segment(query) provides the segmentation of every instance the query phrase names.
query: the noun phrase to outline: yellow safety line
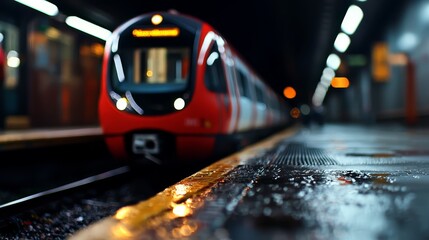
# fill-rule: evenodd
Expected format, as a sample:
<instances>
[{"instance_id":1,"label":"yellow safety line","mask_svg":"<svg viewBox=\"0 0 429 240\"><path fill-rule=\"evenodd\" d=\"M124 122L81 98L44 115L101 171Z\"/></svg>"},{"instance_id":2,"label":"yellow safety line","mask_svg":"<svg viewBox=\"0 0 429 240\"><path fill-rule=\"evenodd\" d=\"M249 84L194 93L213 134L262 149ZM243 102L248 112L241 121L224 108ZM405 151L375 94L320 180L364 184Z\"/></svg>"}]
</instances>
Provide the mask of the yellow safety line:
<instances>
[{"instance_id":1,"label":"yellow safety line","mask_svg":"<svg viewBox=\"0 0 429 240\"><path fill-rule=\"evenodd\" d=\"M164 221L169 221L173 219L182 217L189 216L196 207L200 205L195 199L206 195L214 184L221 182L227 174L229 172L239 165L244 163L266 150L271 148L281 140L293 135L299 130L299 126L296 125L270 137L263 141L252 145L239 152L222 159L169 187L149 199L130 206L126 206L119 209L114 216L107 217L79 231L68 239L70 240L95 239L133 239L139 237L139 233Z\"/></svg>"}]
</instances>

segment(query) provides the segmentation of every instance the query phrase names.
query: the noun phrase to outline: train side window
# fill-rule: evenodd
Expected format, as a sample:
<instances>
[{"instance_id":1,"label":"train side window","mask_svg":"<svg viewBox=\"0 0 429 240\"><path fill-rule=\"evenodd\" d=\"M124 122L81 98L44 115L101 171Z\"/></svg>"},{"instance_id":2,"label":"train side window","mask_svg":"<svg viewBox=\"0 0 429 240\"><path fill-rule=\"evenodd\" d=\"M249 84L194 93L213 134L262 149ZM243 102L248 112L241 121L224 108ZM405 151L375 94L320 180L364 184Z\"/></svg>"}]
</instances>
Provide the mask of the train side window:
<instances>
[{"instance_id":1,"label":"train side window","mask_svg":"<svg viewBox=\"0 0 429 240\"><path fill-rule=\"evenodd\" d=\"M250 89L251 82L250 77L245 71L242 67L241 65L237 65L237 67L235 68L237 75L236 73L237 78L238 92L241 94L239 95L250 99L252 98L252 95Z\"/></svg>"},{"instance_id":2,"label":"train side window","mask_svg":"<svg viewBox=\"0 0 429 240\"><path fill-rule=\"evenodd\" d=\"M256 85L256 96L257 102L262 103L264 103L263 92L260 86L258 85Z\"/></svg>"},{"instance_id":3,"label":"train side window","mask_svg":"<svg viewBox=\"0 0 429 240\"><path fill-rule=\"evenodd\" d=\"M208 57L206 62L205 83L208 89L211 91L219 93L227 93L225 74L220 55L217 46L217 44L213 44L213 45L210 51L209 57Z\"/></svg>"},{"instance_id":4,"label":"train side window","mask_svg":"<svg viewBox=\"0 0 429 240\"><path fill-rule=\"evenodd\" d=\"M237 80L239 92L240 96L244 96L245 95L243 75L240 71L241 70L237 70Z\"/></svg>"}]
</instances>

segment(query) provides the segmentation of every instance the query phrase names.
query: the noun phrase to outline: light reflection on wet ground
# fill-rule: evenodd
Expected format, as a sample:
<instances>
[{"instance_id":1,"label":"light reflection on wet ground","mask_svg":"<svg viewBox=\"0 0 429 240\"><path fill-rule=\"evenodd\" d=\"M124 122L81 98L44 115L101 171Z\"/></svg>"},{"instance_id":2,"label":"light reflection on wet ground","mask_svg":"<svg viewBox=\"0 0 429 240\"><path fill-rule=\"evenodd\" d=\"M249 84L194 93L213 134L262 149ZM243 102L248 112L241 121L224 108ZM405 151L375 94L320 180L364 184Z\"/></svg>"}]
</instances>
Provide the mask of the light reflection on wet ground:
<instances>
[{"instance_id":1,"label":"light reflection on wet ground","mask_svg":"<svg viewBox=\"0 0 429 240\"><path fill-rule=\"evenodd\" d=\"M219 179L211 186L198 192L186 192L186 198L174 203L170 210L161 213L140 229L134 233L149 239L345 239L429 239L429 130L418 134L400 127L388 128L381 128L361 126L343 126L329 125L319 129L301 131L295 136L280 141L275 148L242 162L225 175L218 175ZM174 214L175 205L182 207L183 215ZM184 187L180 185L175 191L184 192Z\"/></svg>"},{"instance_id":2,"label":"light reflection on wet ground","mask_svg":"<svg viewBox=\"0 0 429 240\"><path fill-rule=\"evenodd\" d=\"M202 227L196 236L201 237L216 236L216 231L224 228L221 238L230 239L406 239L429 239L429 153L429 135L421 135L409 134L400 127L395 131L388 130L370 129L364 127L344 128L336 126L328 126L315 132L304 132L279 144L277 150L291 144L301 143L306 149L299 150L307 156L300 156L302 164L285 163L273 160L275 154L250 161L249 164L237 167L225 182L218 185L210 201L197 212L197 216L208 216L214 202L232 202L237 195L231 196L231 188L242 189L234 209L224 209L223 213L211 214L211 218L205 221ZM304 163L309 160L316 161L324 158L332 159L336 164L331 161L319 161L319 167ZM324 153L308 159L308 154L313 153L315 149ZM213 222L223 219L222 223L213 227ZM290 155L290 151L286 151L282 154Z\"/></svg>"}]
</instances>

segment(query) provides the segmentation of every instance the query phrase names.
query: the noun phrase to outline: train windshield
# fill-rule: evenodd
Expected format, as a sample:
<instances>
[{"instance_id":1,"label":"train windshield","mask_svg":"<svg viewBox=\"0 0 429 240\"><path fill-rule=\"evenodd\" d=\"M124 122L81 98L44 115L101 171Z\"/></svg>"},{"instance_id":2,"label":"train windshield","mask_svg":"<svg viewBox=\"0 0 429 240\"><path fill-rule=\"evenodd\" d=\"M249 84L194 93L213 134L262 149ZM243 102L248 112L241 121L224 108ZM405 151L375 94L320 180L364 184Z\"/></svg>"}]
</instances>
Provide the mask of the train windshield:
<instances>
[{"instance_id":1,"label":"train windshield","mask_svg":"<svg viewBox=\"0 0 429 240\"><path fill-rule=\"evenodd\" d=\"M147 48L137 48L123 49L119 51L113 56L112 72L111 76L114 89L122 92L131 90L137 93L149 93L172 92L183 91L186 87L189 80L190 64L190 59L191 51L189 47L151 47Z\"/></svg>"}]
</instances>

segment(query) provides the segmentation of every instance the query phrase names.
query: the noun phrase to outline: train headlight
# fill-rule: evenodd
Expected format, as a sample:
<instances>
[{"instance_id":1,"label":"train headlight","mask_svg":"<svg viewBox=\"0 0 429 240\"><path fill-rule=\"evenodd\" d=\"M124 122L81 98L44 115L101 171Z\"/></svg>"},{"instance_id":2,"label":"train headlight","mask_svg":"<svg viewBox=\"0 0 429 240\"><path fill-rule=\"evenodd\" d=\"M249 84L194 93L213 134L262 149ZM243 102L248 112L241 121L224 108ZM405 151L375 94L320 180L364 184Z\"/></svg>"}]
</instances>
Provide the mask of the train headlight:
<instances>
[{"instance_id":1,"label":"train headlight","mask_svg":"<svg viewBox=\"0 0 429 240\"><path fill-rule=\"evenodd\" d=\"M161 15L157 14L156 14L152 16L151 21L153 25L158 25L163 21L163 17Z\"/></svg>"},{"instance_id":2,"label":"train headlight","mask_svg":"<svg viewBox=\"0 0 429 240\"><path fill-rule=\"evenodd\" d=\"M185 107L185 103L184 99L180 98L177 98L174 102L174 108L177 110L181 110Z\"/></svg>"},{"instance_id":3,"label":"train headlight","mask_svg":"<svg viewBox=\"0 0 429 240\"><path fill-rule=\"evenodd\" d=\"M128 102L126 98L119 98L116 103L116 106L118 110L122 110L121 111L126 109L128 105Z\"/></svg>"}]
</instances>

